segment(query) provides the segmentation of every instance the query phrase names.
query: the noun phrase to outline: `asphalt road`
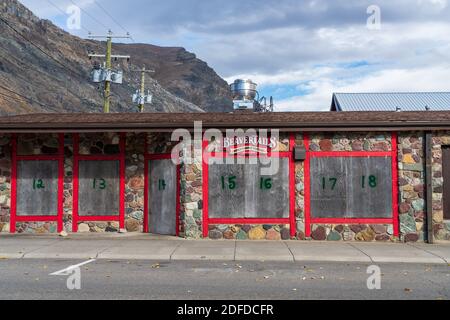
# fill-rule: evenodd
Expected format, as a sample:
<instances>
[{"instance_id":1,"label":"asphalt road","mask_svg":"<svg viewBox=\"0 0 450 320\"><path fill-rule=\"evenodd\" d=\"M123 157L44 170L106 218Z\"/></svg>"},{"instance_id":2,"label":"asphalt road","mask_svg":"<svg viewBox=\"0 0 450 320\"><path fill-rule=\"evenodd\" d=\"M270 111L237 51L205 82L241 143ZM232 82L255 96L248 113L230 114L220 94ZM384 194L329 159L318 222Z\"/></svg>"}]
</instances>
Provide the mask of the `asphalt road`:
<instances>
[{"instance_id":1,"label":"asphalt road","mask_svg":"<svg viewBox=\"0 0 450 320\"><path fill-rule=\"evenodd\" d=\"M0 260L0 299L168 299L172 300L185 299L231 299L235 300L248 299L412 299L450 300L450 265L380 264L382 274L381 290L367 290L367 268L370 264L342 263L303 263L281 262L228 263L218 262L181 262L117 261L97 260L81 267L81 290L67 290L67 276L55 276L50 274L83 262L71 260Z\"/></svg>"}]
</instances>

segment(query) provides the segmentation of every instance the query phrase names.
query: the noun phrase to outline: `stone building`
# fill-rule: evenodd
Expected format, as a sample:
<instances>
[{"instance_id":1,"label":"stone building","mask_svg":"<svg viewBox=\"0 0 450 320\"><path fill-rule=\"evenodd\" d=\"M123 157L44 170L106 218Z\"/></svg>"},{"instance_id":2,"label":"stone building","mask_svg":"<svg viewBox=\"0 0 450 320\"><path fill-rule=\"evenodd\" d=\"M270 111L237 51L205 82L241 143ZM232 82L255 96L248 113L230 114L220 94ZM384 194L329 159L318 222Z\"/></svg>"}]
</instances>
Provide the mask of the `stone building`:
<instances>
[{"instance_id":1,"label":"stone building","mask_svg":"<svg viewBox=\"0 0 450 320\"><path fill-rule=\"evenodd\" d=\"M189 238L273 240L386 241L420 242L429 241L450 241L450 112L406 112L275 113L271 114L240 113L216 114L33 114L0 118L0 232L7 233L111 232L148 232ZM266 170L275 164L277 169L271 173Z\"/></svg>"}]
</instances>

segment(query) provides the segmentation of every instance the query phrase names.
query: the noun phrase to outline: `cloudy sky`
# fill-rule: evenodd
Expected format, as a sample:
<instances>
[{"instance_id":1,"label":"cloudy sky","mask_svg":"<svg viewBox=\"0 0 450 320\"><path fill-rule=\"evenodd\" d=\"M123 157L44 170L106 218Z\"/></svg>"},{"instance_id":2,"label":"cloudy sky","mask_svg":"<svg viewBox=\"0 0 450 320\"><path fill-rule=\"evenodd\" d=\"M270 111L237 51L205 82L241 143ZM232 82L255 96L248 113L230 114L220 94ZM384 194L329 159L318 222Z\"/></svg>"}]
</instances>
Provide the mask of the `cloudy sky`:
<instances>
[{"instance_id":1,"label":"cloudy sky","mask_svg":"<svg viewBox=\"0 0 450 320\"><path fill-rule=\"evenodd\" d=\"M204 60L229 82L236 78L250 78L259 84L259 90L264 95L274 95L278 111L326 110L330 107L332 92L437 91L450 91L450 0L328 0L129 0L125 1L107 0L20 0L40 17L49 19L61 27L74 34L85 37L88 31L105 34L105 26L122 35L126 30L131 33L135 41L165 46L182 46ZM74 3L81 8L81 30L68 30L67 23L68 17L65 13Z\"/></svg>"}]
</instances>

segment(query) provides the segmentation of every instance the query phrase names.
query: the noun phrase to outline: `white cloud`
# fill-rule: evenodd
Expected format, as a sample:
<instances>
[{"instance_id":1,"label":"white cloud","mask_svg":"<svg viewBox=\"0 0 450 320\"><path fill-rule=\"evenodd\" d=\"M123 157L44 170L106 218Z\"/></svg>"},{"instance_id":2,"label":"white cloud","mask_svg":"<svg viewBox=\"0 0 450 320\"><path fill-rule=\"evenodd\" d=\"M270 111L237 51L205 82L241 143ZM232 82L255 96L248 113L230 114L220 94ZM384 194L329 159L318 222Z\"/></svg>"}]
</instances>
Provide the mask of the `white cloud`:
<instances>
[{"instance_id":1,"label":"white cloud","mask_svg":"<svg viewBox=\"0 0 450 320\"><path fill-rule=\"evenodd\" d=\"M33 11L34 14L42 18L50 18L56 16L62 15L62 11L66 12L67 8L75 4L79 7L83 9L87 8L93 5L95 1L91 0L74 0L74 4L69 0L20 0L23 4Z\"/></svg>"},{"instance_id":2,"label":"white cloud","mask_svg":"<svg viewBox=\"0 0 450 320\"><path fill-rule=\"evenodd\" d=\"M300 96L276 102L276 111L325 111L330 109L332 93L337 92L398 92L421 91L431 92L440 91L450 91L449 79L450 69L450 64L443 64L445 65L428 68L414 69L410 70L404 69L385 70L366 77L356 82L351 79L344 81L340 80L338 81L326 78L313 81L309 84L312 90L311 94L304 96Z\"/></svg>"}]
</instances>

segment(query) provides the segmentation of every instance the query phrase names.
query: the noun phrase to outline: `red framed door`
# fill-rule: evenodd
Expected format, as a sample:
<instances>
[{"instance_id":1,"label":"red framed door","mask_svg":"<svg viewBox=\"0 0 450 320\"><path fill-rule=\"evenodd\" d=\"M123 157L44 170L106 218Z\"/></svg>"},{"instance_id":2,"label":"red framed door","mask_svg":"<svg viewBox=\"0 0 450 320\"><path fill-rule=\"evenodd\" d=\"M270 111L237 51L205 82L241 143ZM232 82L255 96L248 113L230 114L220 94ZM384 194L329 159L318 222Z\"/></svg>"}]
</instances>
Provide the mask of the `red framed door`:
<instances>
[{"instance_id":1,"label":"red framed door","mask_svg":"<svg viewBox=\"0 0 450 320\"><path fill-rule=\"evenodd\" d=\"M305 162L304 178L305 180L305 197L304 197L306 237L310 237L312 232L311 228L313 224L387 224L393 225L394 236L398 237L400 232L399 229L398 196L398 157L397 134L392 132L391 139L391 151L381 152L366 151L360 152L347 151L325 152L316 152L310 151L310 144L309 135L304 133L304 144L307 151L307 156ZM376 158L378 157L391 159L392 183L391 187L392 197L392 214L390 218L314 218L312 213L311 202L311 160L314 158ZM370 182L366 180L365 183L367 184Z\"/></svg>"},{"instance_id":2,"label":"red framed door","mask_svg":"<svg viewBox=\"0 0 450 320\"><path fill-rule=\"evenodd\" d=\"M144 232L163 235L170 235L179 236L180 216L180 165L173 164L171 154L159 154L149 155L145 156L144 182Z\"/></svg>"},{"instance_id":3,"label":"red framed door","mask_svg":"<svg viewBox=\"0 0 450 320\"><path fill-rule=\"evenodd\" d=\"M78 222L86 222L103 221L107 222L118 221L121 229L125 227L124 219L125 215L125 133L120 133L120 153L116 155L80 155L79 150L79 134L73 134L74 161L73 176L73 216L72 226L73 232L78 232ZM117 187L117 180L113 172L117 168L119 179ZM80 171L86 177L80 182ZM96 162L100 162L102 165L93 168ZM92 204L81 206L79 205L84 202ZM98 172L101 172L104 176L99 176ZM94 210L99 210L98 215ZM96 205L101 203L105 205ZM96 168L98 169L96 174Z\"/></svg>"},{"instance_id":4,"label":"red framed door","mask_svg":"<svg viewBox=\"0 0 450 320\"><path fill-rule=\"evenodd\" d=\"M13 135L12 140L11 206L10 223L10 233L16 233L16 222L57 222L57 229L60 233L63 229L63 200L64 178L64 134L59 134L58 138L59 142L58 153L55 155L18 155L17 148L17 135ZM52 174L56 174L56 182L52 176ZM57 189L54 197L53 194L55 187Z\"/></svg>"}]
</instances>

